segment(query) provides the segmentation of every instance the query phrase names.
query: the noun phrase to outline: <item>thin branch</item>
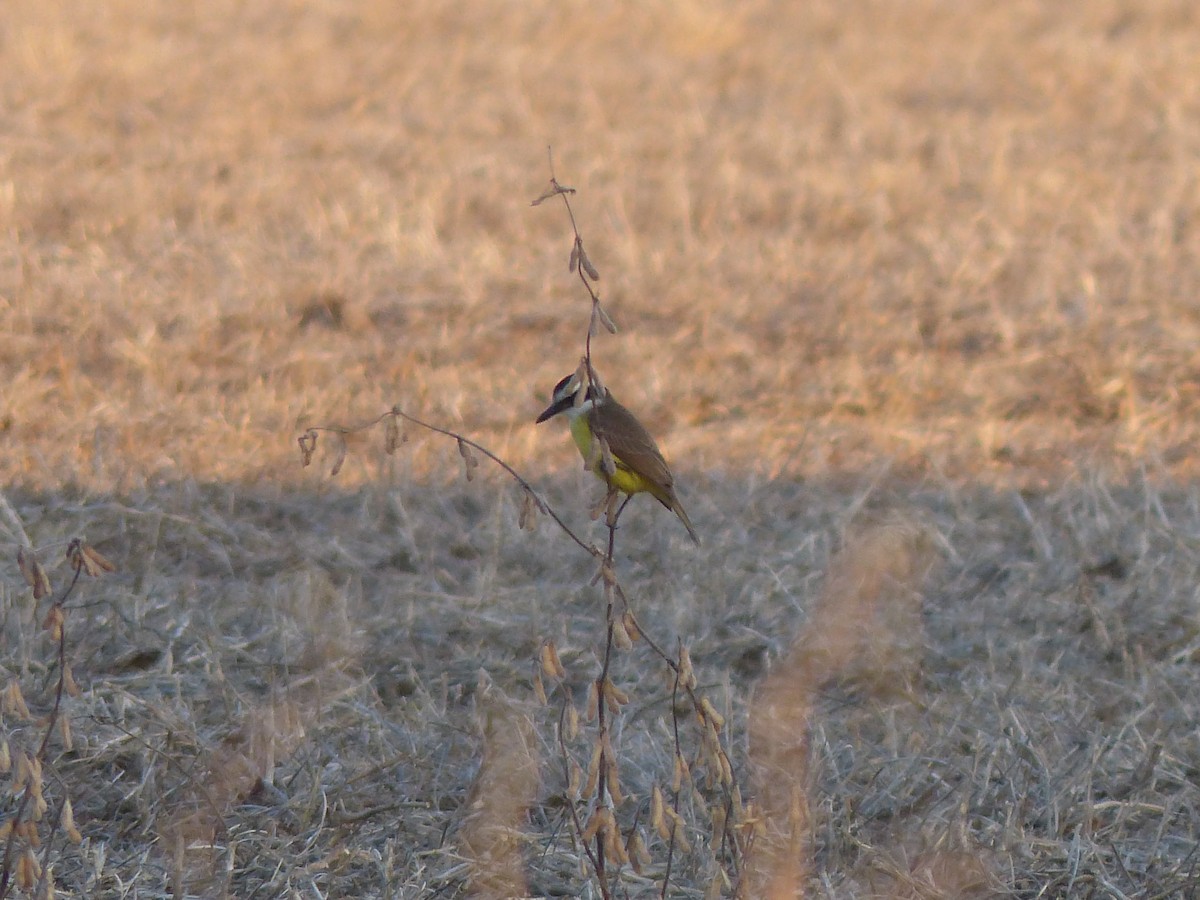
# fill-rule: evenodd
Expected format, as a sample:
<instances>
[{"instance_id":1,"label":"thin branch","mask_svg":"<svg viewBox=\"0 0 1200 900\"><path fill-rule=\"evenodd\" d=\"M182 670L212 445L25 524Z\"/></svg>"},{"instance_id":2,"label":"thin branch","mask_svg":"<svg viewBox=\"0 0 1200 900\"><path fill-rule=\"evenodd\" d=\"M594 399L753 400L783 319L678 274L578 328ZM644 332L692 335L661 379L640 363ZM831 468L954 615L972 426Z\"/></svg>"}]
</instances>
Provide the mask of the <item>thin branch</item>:
<instances>
[{"instance_id":1,"label":"thin branch","mask_svg":"<svg viewBox=\"0 0 1200 900\"><path fill-rule=\"evenodd\" d=\"M729 822L737 781L732 772L727 746L722 746L720 732L724 731L727 745L730 732L719 724L712 704L696 692L696 682L681 641L677 656L672 656L648 635L630 609L629 600L615 573L616 537L619 520L632 495L627 494L618 506L612 486L606 499L608 536L604 552L577 535L516 469L486 447L460 433L419 419L395 406L370 421L352 428L333 425L310 428L298 439L306 466L311 460L320 431L334 434L339 442L332 475L339 471L346 452L345 436L388 422L387 452L392 453L399 440L398 419L457 441L469 477L476 463L471 450L481 453L507 473L525 492L522 523L530 503L549 516L574 543L599 562L601 568L591 583L604 581L605 613L604 647L599 672L592 683L595 691L596 717L592 760L598 761L594 791L587 797L569 798L570 816L575 838L582 846L602 896L608 900L616 884L622 856L610 854L608 840L620 841L620 829L611 803L618 773L610 735L621 709L609 688L617 647L615 617L618 600L629 623L673 672L671 726L676 767L685 767L679 697L687 694L704 728L716 731L713 765L720 770L718 780L724 789L725 824L715 852L718 860L730 851L732 859L726 863L737 876L738 868L736 836L729 851ZM550 180L548 189L532 203L537 205L556 196L561 197L573 234L569 268L580 279L592 303L579 377L602 392L603 386L592 362L592 337L601 327L616 332L594 287L600 276L587 254L570 199L575 190L559 183L554 170L552 150L548 148ZM688 852L679 811L682 784L671 791L671 824L661 896L667 897L677 852ZM558 719L558 744L566 782L570 785L572 758L567 746L564 723L571 697L567 690ZM591 819L585 826L575 805L577 798L594 808ZM595 840L581 840L592 828ZM598 824L595 816L605 816Z\"/></svg>"},{"instance_id":2,"label":"thin branch","mask_svg":"<svg viewBox=\"0 0 1200 900\"><path fill-rule=\"evenodd\" d=\"M455 431L426 422L403 411L398 405L394 405L391 409L368 421L356 426L344 426L332 425L311 427L298 439L307 462L318 433L327 432L342 436L370 429L389 417L398 418L425 429L451 438L478 451L504 470L536 503L539 511L549 516L564 533L582 549L597 559L603 559L603 554L599 549L580 538L563 520L552 507L517 470L485 446Z\"/></svg>"},{"instance_id":3,"label":"thin branch","mask_svg":"<svg viewBox=\"0 0 1200 900\"><path fill-rule=\"evenodd\" d=\"M65 615L59 623L58 657L59 673L53 706L47 719L46 729L43 738L34 758L40 760L44 759L61 710L66 678L66 623ZM22 821L34 791L31 774L30 783L25 785L22 795L11 821L13 825L6 842L3 859L0 863L0 900L7 897L11 886L13 857L19 829L17 827ZM83 565L76 565L74 577L59 600L51 605L51 614L61 615L64 604L78 583L83 571Z\"/></svg>"},{"instance_id":4,"label":"thin branch","mask_svg":"<svg viewBox=\"0 0 1200 900\"><path fill-rule=\"evenodd\" d=\"M573 701L568 690L564 695L564 702L560 711L558 727L558 740L564 771L564 779L568 786L570 781L569 762L569 755L565 742L563 727L567 705ZM598 845L599 860L590 847L585 841L581 843L594 871L603 871L603 847ZM567 796L567 803L575 828L575 836L583 835L584 826L580 821L573 797ZM609 895L605 886L602 882L601 887L602 896L607 899Z\"/></svg>"},{"instance_id":5,"label":"thin branch","mask_svg":"<svg viewBox=\"0 0 1200 900\"><path fill-rule=\"evenodd\" d=\"M681 681L680 669L677 664L672 689L672 699L671 708L673 739L673 747L677 760L681 753L681 744L679 731L678 702L678 691ZM666 900L676 843L676 830L678 826L677 819L672 815L665 871L660 896L662 900ZM674 810L678 811L680 790L673 790L672 795L672 805Z\"/></svg>"}]
</instances>

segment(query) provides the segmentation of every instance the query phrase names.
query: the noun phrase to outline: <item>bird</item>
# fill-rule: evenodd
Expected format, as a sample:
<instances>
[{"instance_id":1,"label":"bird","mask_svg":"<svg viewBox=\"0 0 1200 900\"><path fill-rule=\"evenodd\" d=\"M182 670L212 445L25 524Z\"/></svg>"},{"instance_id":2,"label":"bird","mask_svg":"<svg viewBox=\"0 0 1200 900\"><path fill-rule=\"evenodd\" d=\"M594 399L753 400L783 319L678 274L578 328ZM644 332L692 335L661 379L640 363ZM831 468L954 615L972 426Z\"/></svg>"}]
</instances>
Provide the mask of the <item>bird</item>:
<instances>
[{"instance_id":1,"label":"bird","mask_svg":"<svg viewBox=\"0 0 1200 900\"><path fill-rule=\"evenodd\" d=\"M695 544L700 545L700 540L675 491L673 475L654 439L634 415L594 378L586 379L587 367L581 366L579 370L561 379L553 389L550 404L536 419L537 425L563 413L567 415L572 436L588 468L612 490L626 494L626 503L634 494L648 492L680 519ZM612 465L607 465L602 448L606 444ZM585 381L588 381L585 395L579 397ZM601 441L601 448L594 445L596 440Z\"/></svg>"}]
</instances>

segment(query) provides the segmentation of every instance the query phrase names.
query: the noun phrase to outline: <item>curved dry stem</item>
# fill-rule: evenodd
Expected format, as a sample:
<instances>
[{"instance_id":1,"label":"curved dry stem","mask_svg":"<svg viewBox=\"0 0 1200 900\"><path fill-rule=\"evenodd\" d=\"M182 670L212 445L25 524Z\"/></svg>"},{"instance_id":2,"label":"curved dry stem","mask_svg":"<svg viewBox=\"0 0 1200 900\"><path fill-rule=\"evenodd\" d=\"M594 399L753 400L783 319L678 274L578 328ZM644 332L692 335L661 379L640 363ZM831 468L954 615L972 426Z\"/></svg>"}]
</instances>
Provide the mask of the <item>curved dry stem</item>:
<instances>
[{"instance_id":1,"label":"curved dry stem","mask_svg":"<svg viewBox=\"0 0 1200 900\"><path fill-rule=\"evenodd\" d=\"M603 554L599 549L585 541L573 531L524 476L508 463L486 447L460 433L424 421L403 411L398 405L394 405L391 409L368 421L356 426L324 425L310 427L297 439L302 451L303 462L306 466L311 460L318 434L323 432L338 435L343 441L345 435L368 430L388 419L400 419L427 430L456 440L460 447L465 445L482 454L501 468L532 498L539 511L546 515L578 546L594 558L603 559ZM334 474L341 465L335 465Z\"/></svg>"},{"instance_id":2,"label":"curved dry stem","mask_svg":"<svg viewBox=\"0 0 1200 900\"><path fill-rule=\"evenodd\" d=\"M46 721L46 730L34 757L40 761L44 760L61 711L66 682L66 622L63 616L58 623L58 644L57 651L59 671L54 702ZM19 829L15 826L22 822L35 789L34 784L26 784L12 820L14 827L10 829L0 867L0 900L7 897L12 885L13 863ZM51 605L51 615L62 616L63 606L78 583L83 571L82 565L76 565L74 576L61 597Z\"/></svg>"},{"instance_id":3,"label":"curved dry stem","mask_svg":"<svg viewBox=\"0 0 1200 900\"><path fill-rule=\"evenodd\" d=\"M621 838L613 805L618 776L610 734L620 707L614 700L611 676L617 643L615 619L617 604L649 647L673 672L671 724L676 771L685 758L678 700L683 693L689 697L702 723L715 738L714 763L724 773L719 780L724 789L725 822L718 843L722 856L728 853L735 876L739 868L737 841L729 845L729 817L737 784L729 762L728 733L711 703L700 695L681 640L677 656L672 656L648 635L630 609L629 599L615 573L616 539L619 518L632 497L627 495L618 506L610 496L607 543L603 551L577 535L514 467L486 447L456 431L435 425L409 414L396 405L370 421L351 427L334 425L311 427L298 438L305 466L312 460L319 432L334 434L339 444L332 474L336 474L345 458L345 435L388 423L387 452L393 452L399 440L398 419L456 441L469 477L477 464L472 451L487 457L511 477L540 512L546 513L573 542L599 562L599 570L591 583L603 582L605 619L604 643L599 672L591 684L595 694L595 727L593 753L598 752L598 771L586 803L594 808L590 823L582 822L573 796L569 801L571 824L604 899L611 898L617 872L610 869L611 840ZM562 199L573 234L570 268L583 285L592 303L578 377L604 390L592 363L592 338L601 326L612 333L616 330L593 286L600 274L589 260L570 199L575 190L559 183L554 172L552 152L548 150L550 173L549 188L533 202L534 206L556 196ZM677 830L682 824L678 811L683 782L671 790L672 815L661 897L668 896L674 864L680 848L686 853L687 841ZM571 779L571 757L564 734L564 723L571 694L567 689L558 717L558 746L567 784ZM605 814L604 823L597 828L596 816ZM619 854L613 866L623 865ZM725 732L724 747L719 734Z\"/></svg>"},{"instance_id":4,"label":"curved dry stem","mask_svg":"<svg viewBox=\"0 0 1200 900\"><path fill-rule=\"evenodd\" d=\"M564 783L570 783L570 773L569 752L566 746L564 735L564 723L567 706L573 701L568 690L564 695L563 705L560 710L558 726L558 741L564 772ZM595 853L587 842L580 841L594 871L603 872L603 846L598 844ZM576 837L582 835L584 831L584 824L580 821L573 797L567 796L567 804L575 830ZM609 897L606 884L601 878L601 892L605 900Z\"/></svg>"}]
</instances>

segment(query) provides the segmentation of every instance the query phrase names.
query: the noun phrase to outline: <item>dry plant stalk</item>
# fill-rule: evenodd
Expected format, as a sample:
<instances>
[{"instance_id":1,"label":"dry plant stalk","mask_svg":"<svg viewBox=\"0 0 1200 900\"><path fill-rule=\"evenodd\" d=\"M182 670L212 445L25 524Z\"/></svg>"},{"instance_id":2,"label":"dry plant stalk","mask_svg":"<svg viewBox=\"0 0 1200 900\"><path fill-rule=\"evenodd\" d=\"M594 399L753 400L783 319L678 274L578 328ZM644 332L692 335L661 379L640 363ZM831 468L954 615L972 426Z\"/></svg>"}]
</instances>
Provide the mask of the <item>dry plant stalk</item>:
<instances>
[{"instance_id":1,"label":"dry plant stalk","mask_svg":"<svg viewBox=\"0 0 1200 900\"><path fill-rule=\"evenodd\" d=\"M615 548L618 521L627 501L611 488L589 512L593 521L603 515L608 531L607 547L592 585L602 582L605 614L604 643L597 651L601 670L589 685L583 717L592 727L585 768L567 752L563 726L579 720L568 691L559 725L559 745L570 788L582 782L582 799L591 809L585 823L572 807L573 825L604 898L611 896L610 877L620 867L646 868L651 858L636 817L624 826L624 839L619 815L625 796L619 777L619 755L613 741L613 724L631 698L615 684L612 673L616 652L629 650L639 638L672 669L674 699L684 692L693 704L702 738L695 758L704 763L709 786L723 798L705 814L713 833L709 847L733 850L732 866L737 869L737 842L727 843L727 812L738 789L729 755L720 743L725 721L710 701L697 695L695 676L682 643L676 659L661 649L638 625L616 573ZM661 895L669 896L674 853L691 853L679 802L682 791L691 790L705 809L708 803L693 784L681 737L678 704L671 703L674 769L669 801L656 785L652 793L650 823L666 845ZM589 384L603 389L592 361L592 337L602 329L614 334L617 329L592 285L600 278L584 247L568 195L575 192L560 185L554 174L552 156L550 187L533 205L555 196L561 197L574 235L569 264L591 299L591 314L584 342L584 353L574 375L581 386L574 403L583 404ZM607 440L594 441L584 467L612 474L617 466ZM723 874L713 884L728 883Z\"/></svg>"},{"instance_id":2,"label":"dry plant stalk","mask_svg":"<svg viewBox=\"0 0 1200 900\"><path fill-rule=\"evenodd\" d=\"M832 561L822 592L788 662L800 667L802 680L817 687L835 680L851 684L879 697L910 692L920 667L925 641L921 610L922 597L919 588L934 564L933 542L919 525L899 520L867 527L847 535L844 548Z\"/></svg>"},{"instance_id":3,"label":"dry plant stalk","mask_svg":"<svg viewBox=\"0 0 1200 900\"><path fill-rule=\"evenodd\" d=\"M815 686L805 680L805 673L792 656L761 684L753 700L748 723L752 785L757 804L748 808L744 824L749 848L737 895L742 898L764 897L773 900L803 896L802 887L807 877L810 831L808 776L808 736Z\"/></svg>"},{"instance_id":4,"label":"dry plant stalk","mask_svg":"<svg viewBox=\"0 0 1200 900\"><path fill-rule=\"evenodd\" d=\"M954 850L943 847L907 847L903 839L886 860L876 862L868 880L874 895L904 900L984 900L998 895L1000 888L983 849Z\"/></svg>"},{"instance_id":5,"label":"dry plant stalk","mask_svg":"<svg viewBox=\"0 0 1200 900\"><path fill-rule=\"evenodd\" d=\"M65 793L54 817L47 817L51 805L45 794L44 768L50 761L50 746L56 732L64 752L74 748L70 720L64 709L64 698L81 694L69 662L67 628L69 609L66 604L84 574L92 579L116 570L115 565L84 540L77 537L68 543L65 555L75 574L60 598L52 602L41 624L56 648L57 677L52 707L43 721L42 739L35 751L20 747L15 754L6 739L0 748L0 770L13 773L10 790L16 801L16 809L0 830L5 847L0 865L0 899L8 897L14 885L20 890L44 896L54 895L54 879L50 856L56 836L61 830L72 843L82 843L83 837L76 825L70 798ZM36 601L54 593L48 576L33 547L21 547L17 554L17 565ZM26 720L33 719L17 679L10 680L0 697L3 714ZM21 524L5 500L2 505L17 524Z\"/></svg>"},{"instance_id":6,"label":"dry plant stalk","mask_svg":"<svg viewBox=\"0 0 1200 900\"><path fill-rule=\"evenodd\" d=\"M736 874L742 845L730 826L741 827L743 815L731 758L721 739L729 740L724 720L710 701L697 695L695 677L682 644L677 659L660 648L638 624L616 575L615 548L618 519L629 499L610 489L591 511L592 520L604 516L609 535L605 551L580 538L519 472L487 448L457 432L422 421L396 406L372 420L357 426L328 425L309 427L297 440L305 467L313 461L321 434L329 434L335 443L331 475L336 475L346 459L346 438L385 424L384 451L390 455L404 439L398 423L407 422L455 441L467 481L472 481L482 455L504 470L522 489L518 526L532 531L538 512L548 516L568 538L600 563L591 585L602 583L605 613L600 672L590 681L582 718L593 727L586 751L586 769L566 745L579 737L581 716L564 681L565 672L552 643L543 642L534 666L533 691L539 704L549 703L546 678L564 695L557 736L569 795L590 808L585 822L572 802L573 834L583 850L602 897L610 898L612 873L624 866L643 868L651 861L636 819L623 828L617 814L626 799L620 779L619 755L612 739L612 721L631 699L614 681L611 672L615 651L629 650L640 639L674 672L674 694L685 693L694 705L702 740L696 759L704 763L708 787L722 798L707 812L705 825L712 827L714 853L729 853L729 864ZM489 734L484 763L472 793L477 797L462 836L464 852L474 861L472 888L481 896L501 896L503 891L518 892L523 884L516 858L517 822L531 800L524 792L509 792L507 806L496 799L505 778L515 778L523 788L527 767L537 768L525 755L530 742L524 726L509 723L513 746L501 745ZM592 338L600 329L616 334L616 327L592 285L601 276L585 250L568 197L575 191L557 183L551 161L550 187L532 205L561 196L574 233L569 263L590 297L591 313L576 377L584 387L575 397L582 404L588 384L604 390L592 363ZM654 825L666 845L666 867L662 883L662 896L668 895L674 853L691 851L679 805L682 790L696 791L683 748L678 711L672 703L675 766L669 803L658 792ZM611 474L617 469L610 446L603 440L593 443L594 458L585 462ZM714 884L730 884L724 871Z\"/></svg>"},{"instance_id":7,"label":"dry plant stalk","mask_svg":"<svg viewBox=\"0 0 1200 900\"><path fill-rule=\"evenodd\" d=\"M486 714L482 763L468 794L466 817L458 837L461 851L470 864L469 891L471 897L494 899L525 896L527 892L521 848L524 842L522 831L530 807L536 797L539 784L539 765L534 727L528 715L506 699L493 700Z\"/></svg>"},{"instance_id":8,"label":"dry plant stalk","mask_svg":"<svg viewBox=\"0 0 1200 900\"><path fill-rule=\"evenodd\" d=\"M752 843L739 897L793 898L801 896L810 867L809 727L819 690L832 681L851 682L878 696L912 692L924 642L919 589L933 562L932 543L921 529L910 523L896 522L870 527L848 535L845 546L831 564L823 591L794 647L756 691L749 717L750 762L757 807L753 816Z\"/></svg>"}]
</instances>

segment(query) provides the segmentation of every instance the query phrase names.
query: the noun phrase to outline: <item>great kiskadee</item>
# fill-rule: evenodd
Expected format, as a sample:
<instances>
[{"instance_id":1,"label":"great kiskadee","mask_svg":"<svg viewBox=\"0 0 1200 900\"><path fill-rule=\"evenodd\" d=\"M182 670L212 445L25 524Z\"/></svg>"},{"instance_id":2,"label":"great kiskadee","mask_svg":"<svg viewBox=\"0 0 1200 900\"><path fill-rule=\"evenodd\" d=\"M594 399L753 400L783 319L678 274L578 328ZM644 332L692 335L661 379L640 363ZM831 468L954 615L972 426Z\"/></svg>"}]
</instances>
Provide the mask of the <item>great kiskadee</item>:
<instances>
[{"instance_id":1,"label":"great kiskadee","mask_svg":"<svg viewBox=\"0 0 1200 900\"><path fill-rule=\"evenodd\" d=\"M583 397L578 396L584 384L579 371L561 379L552 391L552 402L536 419L541 423L561 413L567 413L573 438L588 467L612 489L630 495L647 491L680 519L697 545L701 542L675 492L673 475L653 438L629 410L616 401L608 390L597 384L589 384ZM603 455L594 444L597 439L607 446L612 463L613 472L607 473Z\"/></svg>"}]
</instances>

